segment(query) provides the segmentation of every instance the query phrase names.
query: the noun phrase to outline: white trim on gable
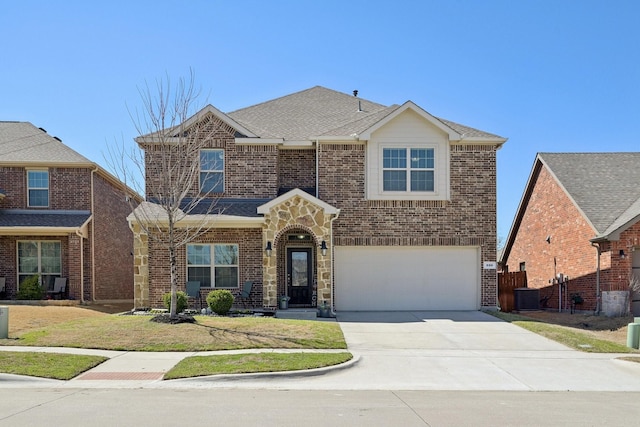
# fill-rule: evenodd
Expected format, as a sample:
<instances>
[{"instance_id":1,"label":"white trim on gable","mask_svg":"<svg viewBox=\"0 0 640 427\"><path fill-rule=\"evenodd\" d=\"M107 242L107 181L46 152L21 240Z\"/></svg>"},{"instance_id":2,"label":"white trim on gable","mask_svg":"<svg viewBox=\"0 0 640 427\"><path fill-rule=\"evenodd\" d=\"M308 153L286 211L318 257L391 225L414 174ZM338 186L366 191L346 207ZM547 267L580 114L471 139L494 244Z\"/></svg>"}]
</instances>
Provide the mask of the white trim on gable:
<instances>
[{"instance_id":1,"label":"white trim on gable","mask_svg":"<svg viewBox=\"0 0 640 427\"><path fill-rule=\"evenodd\" d=\"M340 210L300 189L296 188L258 207L257 212L260 214L268 214L272 208L286 201L297 196L322 209L327 214L338 214Z\"/></svg>"},{"instance_id":2,"label":"white trim on gable","mask_svg":"<svg viewBox=\"0 0 640 427\"><path fill-rule=\"evenodd\" d=\"M207 114L211 113L224 122L224 123L233 128L237 131L249 137L258 137L254 133L249 130L210 104L209 104L202 109L191 117L185 121L182 127L185 129L187 129L202 119Z\"/></svg>"},{"instance_id":3,"label":"white trim on gable","mask_svg":"<svg viewBox=\"0 0 640 427\"><path fill-rule=\"evenodd\" d=\"M400 107L358 135L359 139L369 140L373 133L387 124L401 114L410 109L443 132L448 136L449 141L457 141L461 139L462 135L446 125L436 118L411 101L407 101Z\"/></svg>"},{"instance_id":4,"label":"white trim on gable","mask_svg":"<svg viewBox=\"0 0 640 427\"><path fill-rule=\"evenodd\" d=\"M441 127L431 121L425 120L423 115L413 109L408 108L371 134L366 147L366 198L370 200L450 200L450 146L448 134L442 132ZM384 191L383 186L383 152L385 148L410 149L434 149L434 191L411 191L408 186L405 191ZM407 166L407 171L411 168Z\"/></svg>"}]
</instances>

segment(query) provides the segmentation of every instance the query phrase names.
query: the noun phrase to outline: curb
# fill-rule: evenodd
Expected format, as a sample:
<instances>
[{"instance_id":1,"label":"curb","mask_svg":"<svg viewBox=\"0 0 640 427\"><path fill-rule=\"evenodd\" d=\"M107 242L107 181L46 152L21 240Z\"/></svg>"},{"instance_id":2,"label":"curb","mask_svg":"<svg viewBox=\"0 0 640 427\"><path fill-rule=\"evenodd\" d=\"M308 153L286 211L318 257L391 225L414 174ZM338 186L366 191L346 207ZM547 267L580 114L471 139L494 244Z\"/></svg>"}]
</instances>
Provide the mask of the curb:
<instances>
[{"instance_id":1,"label":"curb","mask_svg":"<svg viewBox=\"0 0 640 427\"><path fill-rule=\"evenodd\" d=\"M175 383L195 382L224 381L236 380L236 381L271 378L297 378L310 377L323 375L335 371L339 371L350 368L359 363L360 359L360 355L349 352L354 356L349 361L336 365L329 366L304 370L269 372L252 373L230 374L221 374L206 376L184 378L169 380L161 380L162 383L168 385Z\"/></svg>"}]
</instances>

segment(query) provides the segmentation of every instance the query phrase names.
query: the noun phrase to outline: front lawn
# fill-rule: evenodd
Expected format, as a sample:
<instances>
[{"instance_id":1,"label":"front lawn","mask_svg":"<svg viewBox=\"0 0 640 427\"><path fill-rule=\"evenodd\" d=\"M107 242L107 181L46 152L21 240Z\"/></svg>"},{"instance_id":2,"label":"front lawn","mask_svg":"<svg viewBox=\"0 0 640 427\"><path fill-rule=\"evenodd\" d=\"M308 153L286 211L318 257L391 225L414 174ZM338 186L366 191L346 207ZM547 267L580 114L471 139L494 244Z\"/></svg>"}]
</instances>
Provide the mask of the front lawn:
<instances>
[{"instance_id":1,"label":"front lawn","mask_svg":"<svg viewBox=\"0 0 640 427\"><path fill-rule=\"evenodd\" d=\"M130 351L198 351L269 348L314 349L346 349L346 344L339 325L335 322L326 322L280 319L268 317L226 317L196 316L197 323L170 324L151 322L149 316L125 315L109 315L75 320L23 332L4 340L0 340L0 345L10 345L85 348Z\"/></svg>"},{"instance_id":2,"label":"front lawn","mask_svg":"<svg viewBox=\"0 0 640 427\"><path fill-rule=\"evenodd\" d=\"M37 352L24 352L0 351L0 372L19 375L23 375L64 380L68 380L104 362L107 358L99 356L79 355Z\"/></svg>"},{"instance_id":3,"label":"front lawn","mask_svg":"<svg viewBox=\"0 0 640 427\"><path fill-rule=\"evenodd\" d=\"M276 372L312 369L340 364L352 359L351 353L345 352L338 353L261 353L205 356L197 356L186 358L165 374L164 379L173 379L222 374L254 373L265 372Z\"/></svg>"}]
</instances>

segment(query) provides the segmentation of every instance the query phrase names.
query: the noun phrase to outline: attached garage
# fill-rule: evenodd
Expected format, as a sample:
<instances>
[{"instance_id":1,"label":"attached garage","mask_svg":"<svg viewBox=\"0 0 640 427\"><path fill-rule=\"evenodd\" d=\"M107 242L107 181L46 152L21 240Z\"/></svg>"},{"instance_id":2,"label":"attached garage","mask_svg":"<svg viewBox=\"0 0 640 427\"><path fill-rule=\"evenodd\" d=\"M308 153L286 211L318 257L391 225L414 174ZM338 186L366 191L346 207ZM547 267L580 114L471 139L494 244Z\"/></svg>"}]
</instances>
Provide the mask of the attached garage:
<instances>
[{"instance_id":1,"label":"attached garage","mask_svg":"<svg viewBox=\"0 0 640 427\"><path fill-rule=\"evenodd\" d=\"M480 249L475 247L367 247L335 246L335 304L338 311L356 311L379 310L395 311L406 310L478 310L480 306Z\"/></svg>"}]
</instances>

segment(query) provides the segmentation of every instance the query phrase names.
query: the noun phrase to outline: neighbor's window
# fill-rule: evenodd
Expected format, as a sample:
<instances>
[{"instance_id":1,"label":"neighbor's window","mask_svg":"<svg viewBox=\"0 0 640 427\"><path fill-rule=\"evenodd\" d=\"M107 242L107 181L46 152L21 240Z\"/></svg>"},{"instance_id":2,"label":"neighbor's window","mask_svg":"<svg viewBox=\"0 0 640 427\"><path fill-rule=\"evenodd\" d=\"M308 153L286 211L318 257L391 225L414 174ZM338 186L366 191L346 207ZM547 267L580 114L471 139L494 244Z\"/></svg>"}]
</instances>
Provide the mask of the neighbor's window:
<instances>
[{"instance_id":1,"label":"neighbor's window","mask_svg":"<svg viewBox=\"0 0 640 427\"><path fill-rule=\"evenodd\" d=\"M49 173L45 170L27 170L28 198L28 207L49 207Z\"/></svg>"},{"instance_id":2,"label":"neighbor's window","mask_svg":"<svg viewBox=\"0 0 640 427\"><path fill-rule=\"evenodd\" d=\"M217 149L200 150L200 189L201 193L224 193L224 150Z\"/></svg>"},{"instance_id":3,"label":"neighbor's window","mask_svg":"<svg viewBox=\"0 0 640 427\"><path fill-rule=\"evenodd\" d=\"M234 288L238 287L239 279L238 271L239 267L238 245L234 244L191 244L187 246L187 281L200 281L201 287L228 288Z\"/></svg>"},{"instance_id":4,"label":"neighbor's window","mask_svg":"<svg viewBox=\"0 0 640 427\"><path fill-rule=\"evenodd\" d=\"M434 192L434 170L435 172L434 152L434 148L407 148L383 148L383 191L396 192Z\"/></svg>"},{"instance_id":5,"label":"neighbor's window","mask_svg":"<svg viewBox=\"0 0 640 427\"><path fill-rule=\"evenodd\" d=\"M58 241L17 241L18 263L18 283L31 276L38 275L42 284L48 289L52 284L55 277L61 277L61 272L62 265L61 258L61 243Z\"/></svg>"},{"instance_id":6,"label":"neighbor's window","mask_svg":"<svg viewBox=\"0 0 640 427\"><path fill-rule=\"evenodd\" d=\"M526 266L525 262L520 262L519 265L519 271L524 271L526 270Z\"/></svg>"}]
</instances>

